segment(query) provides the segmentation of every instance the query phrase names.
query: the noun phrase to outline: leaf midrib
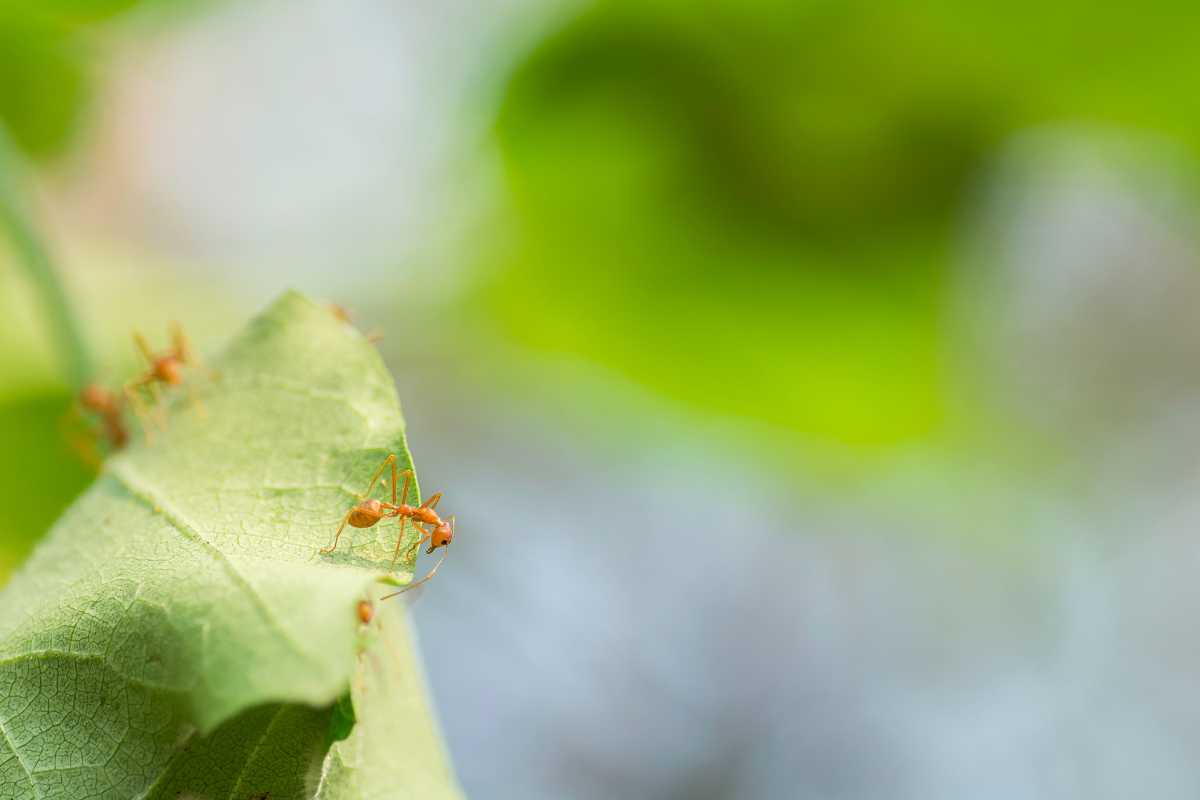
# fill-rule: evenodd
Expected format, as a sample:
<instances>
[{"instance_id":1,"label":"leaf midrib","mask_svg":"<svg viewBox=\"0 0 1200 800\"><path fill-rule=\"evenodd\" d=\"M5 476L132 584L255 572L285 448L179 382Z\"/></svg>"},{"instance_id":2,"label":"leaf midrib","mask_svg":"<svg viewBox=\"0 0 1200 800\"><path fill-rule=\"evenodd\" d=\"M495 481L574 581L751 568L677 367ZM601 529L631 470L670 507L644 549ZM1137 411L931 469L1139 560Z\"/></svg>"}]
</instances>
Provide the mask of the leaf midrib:
<instances>
[{"instance_id":1,"label":"leaf midrib","mask_svg":"<svg viewBox=\"0 0 1200 800\"><path fill-rule=\"evenodd\" d=\"M285 704L278 709L264 729L253 749L247 757L237 777L229 796L229 800L233 800L244 795L239 794L242 784L247 772L256 759L260 750L282 715L288 710Z\"/></svg>"},{"instance_id":2,"label":"leaf midrib","mask_svg":"<svg viewBox=\"0 0 1200 800\"><path fill-rule=\"evenodd\" d=\"M198 528L193 524L156 489L129 466L129 462L124 460L111 463L105 473L120 487L132 497L168 522L173 530L186 540L198 545L224 569L231 581L247 595L255 608L266 623L277 632L281 639L296 655L319 669L323 668L323 663L304 648L279 620L273 611L229 556L201 534Z\"/></svg>"}]
</instances>

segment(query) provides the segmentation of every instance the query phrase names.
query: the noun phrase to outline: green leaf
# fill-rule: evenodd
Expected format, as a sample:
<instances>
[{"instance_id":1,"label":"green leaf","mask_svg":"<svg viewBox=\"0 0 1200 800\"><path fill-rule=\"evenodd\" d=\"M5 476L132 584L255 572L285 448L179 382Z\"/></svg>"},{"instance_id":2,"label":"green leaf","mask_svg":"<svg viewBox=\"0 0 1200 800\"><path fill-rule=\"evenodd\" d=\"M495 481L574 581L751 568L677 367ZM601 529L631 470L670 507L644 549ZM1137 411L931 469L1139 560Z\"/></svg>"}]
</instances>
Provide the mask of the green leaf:
<instances>
[{"instance_id":1,"label":"green leaf","mask_svg":"<svg viewBox=\"0 0 1200 800\"><path fill-rule=\"evenodd\" d=\"M84 489L91 477L88 469L63 438L63 424L72 400L65 390L29 391L10 398L0 395L0 473L5 476L0 492L0 586L4 583L9 572L31 549L35 540L45 532L72 499Z\"/></svg>"},{"instance_id":2,"label":"green leaf","mask_svg":"<svg viewBox=\"0 0 1200 800\"><path fill-rule=\"evenodd\" d=\"M374 348L355 330L298 294L287 294L248 326L213 365L215 376L192 373L193 398L182 390L170 398L168 430L110 460L97 481L64 515L0 596L0 798L130 798L171 788L184 796L248 796L266 781L271 798L311 796L321 771L296 773L330 743L332 705L350 689L364 642L355 608L379 580L411 579L413 564L403 562L396 577L388 574L397 531L395 524L348 530L335 554L319 554L385 454L397 453L401 469L411 465L394 385ZM405 699L420 717L426 713L419 685ZM406 792L406 775L391 769L391 792ZM222 784L225 774L245 774L247 781ZM219 775L202 764L225 764Z\"/></svg>"},{"instance_id":3,"label":"green leaf","mask_svg":"<svg viewBox=\"0 0 1200 800\"><path fill-rule=\"evenodd\" d=\"M386 606L380 615L376 636L360 658L360 671L351 691L357 722L350 737L335 744L330 751L316 800L383 800L397 796L396 775L404 775L404 796L429 800L460 797L434 721L419 701L426 689L420 664L414 655L413 634L407 618L398 606Z\"/></svg>"},{"instance_id":4,"label":"green leaf","mask_svg":"<svg viewBox=\"0 0 1200 800\"><path fill-rule=\"evenodd\" d=\"M180 797L229 798L310 798L319 779L320 764L325 754L331 709L316 709L305 706L273 704L248 710L223 725L212 734L178 752L162 777L157 782L144 800L173 800Z\"/></svg>"},{"instance_id":5,"label":"green leaf","mask_svg":"<svg viewBox=\"0 0 1200 800\"><path fill-rule=\"evenodd\" d=\"M21 149L37 158L49 158L60 154L67 148L78 129L91 93L88 48L84 38L68 26L41 13L20 8L0 7L0 122L6 126Z\"/></svg>"}]
</instances>

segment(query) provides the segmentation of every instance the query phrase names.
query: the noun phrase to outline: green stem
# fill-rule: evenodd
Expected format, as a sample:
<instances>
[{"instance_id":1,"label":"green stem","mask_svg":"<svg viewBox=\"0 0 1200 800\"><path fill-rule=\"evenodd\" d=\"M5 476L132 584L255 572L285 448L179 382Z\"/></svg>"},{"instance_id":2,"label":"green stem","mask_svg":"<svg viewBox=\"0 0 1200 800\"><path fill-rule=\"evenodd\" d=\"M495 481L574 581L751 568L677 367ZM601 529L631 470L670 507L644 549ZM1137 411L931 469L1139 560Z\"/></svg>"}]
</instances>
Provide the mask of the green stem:
<instances>
[{"instance_id":1,"label":"green stem","mask_svg":"<svg viewBox=\"0 0 1200 800\"><path fill-rule=\"evenodd\" d=\"M0 130L0 177L0 225L10 240L17 259L24 267L31 281L41 296L45 311L62 358L67 379L75 388L80 388L92 378L92 360L77 317L54 267L47 248L23 207L16 174L19 158L7 136Z\"/></svg>"}]
</instances>

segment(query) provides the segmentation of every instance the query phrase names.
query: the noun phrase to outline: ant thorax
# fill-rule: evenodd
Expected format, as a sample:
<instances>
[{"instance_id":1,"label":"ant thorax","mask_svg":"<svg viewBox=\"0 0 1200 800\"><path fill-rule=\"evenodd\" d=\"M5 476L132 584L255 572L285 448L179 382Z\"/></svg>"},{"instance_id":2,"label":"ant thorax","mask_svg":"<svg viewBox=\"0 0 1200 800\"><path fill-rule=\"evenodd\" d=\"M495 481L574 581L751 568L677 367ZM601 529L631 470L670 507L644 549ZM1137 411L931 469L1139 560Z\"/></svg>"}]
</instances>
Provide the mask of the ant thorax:
<instances>
[{"instance_id":1,"label":"ant thorax","mask_svg":"<svg viewBox=\"0 0 1200 800\"><path fill-rule=\"evenodd\" d=\"M441 525L442 521L433 508L423 507L419 507L413 510L412 517L420 522L435 525Z\"/></svg>"},{"instance_id":2,"label":"ant thorax","mask_svg":"<svg viewBox=\"0 0 1200 800\"><path fill-rule=\"evenodd\" d=\"M161 380L171 385L177 385L181 383L183 379L180 360L176 357L172 355L159 358L154 365L154 373Z\"/></svg>"}]
</instances>

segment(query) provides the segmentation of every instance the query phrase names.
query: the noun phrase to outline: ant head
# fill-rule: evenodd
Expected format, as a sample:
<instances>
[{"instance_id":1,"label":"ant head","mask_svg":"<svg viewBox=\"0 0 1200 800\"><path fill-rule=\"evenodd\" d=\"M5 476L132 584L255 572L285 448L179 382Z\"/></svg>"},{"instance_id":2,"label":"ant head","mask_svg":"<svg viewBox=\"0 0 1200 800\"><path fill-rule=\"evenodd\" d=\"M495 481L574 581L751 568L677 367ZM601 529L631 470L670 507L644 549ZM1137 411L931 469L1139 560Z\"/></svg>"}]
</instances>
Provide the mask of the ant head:
<instances>
[{"instance_id":1,"label":"ant head","mask_svg":"<svg viewBox=\"0 0 1200 800\"><path fill-rule=\"evenodd\" d=\"M154 370L158 378L171 385L177 385L182 384L183 378L181 366L181 361L177 358L168 356L160 359L155 364Z\"/></svg>"},{"instance_id":2,"label":"ant head","mask_svg":"<svg viewBox=\"0 0 1200 800\"><path fill-rule=\"evenodd\" d=\"M108 407L111 403L112 399L108 391L98 384L89 384L80 391L79 400L80 404L86 408L93 410L102 410Z\"/></svg>"},{"instance_id":3,"label":"ant head","mask_svg":"<svg viewBox=\"0 0 1200 800\"><path fill-rule=\"evenodd\" d=\"M449 545L453 540L454 535L453 522L453 518L448 522L442 522L433 529L430 536L430 545L426 552L431 553L436 549L440 547Z\"/></svg>"}]
</instances>

